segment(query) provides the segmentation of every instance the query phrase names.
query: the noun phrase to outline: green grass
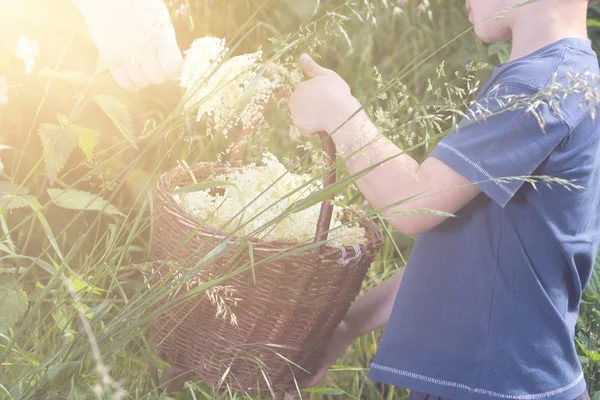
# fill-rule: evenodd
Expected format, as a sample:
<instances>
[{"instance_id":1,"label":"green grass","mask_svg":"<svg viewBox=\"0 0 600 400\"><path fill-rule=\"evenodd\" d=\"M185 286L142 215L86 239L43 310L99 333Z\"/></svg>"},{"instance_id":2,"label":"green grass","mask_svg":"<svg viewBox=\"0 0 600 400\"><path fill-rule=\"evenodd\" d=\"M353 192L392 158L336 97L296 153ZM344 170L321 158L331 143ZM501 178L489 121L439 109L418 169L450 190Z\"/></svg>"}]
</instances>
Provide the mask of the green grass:
<instances>
[{"instance_id":1,"label":"green grass","mask_svg":"<svg viewBox=\"0 0 600 400\"><path fill-rule=\"evenodd\" d=\"M85 85L69 80L21 76L16 62L6 61L11 98L0 121L3 143L13 147L0 153L6 168L2 179L27 188L31 202L0 214L1 241L0 288L12 297L0 305L0 375L0 398L94 399L93 388L100 382L108 399L123 388L131 399L167 399L157 388L160 373L166 368L143 335L154 316L148 312L161 298L174 291L165 284L149 292L144 286L145 263L149 260L153 186L159 175L184 159L188 164L211 159L228 144L226 140L208 141L200 127L188 125L176 110L182 94L174 84L150 88L133 94L121 92L104 74L94 77L93 48L79 22L66 27L38 26L41 42L59 42L38 61L59 70L78 70L88 78ZM433 18L418 12L420 1L410 0L398 17L375 0L371 9L361 1L326 1L312 17L315 3L286 0L205 1L190 1L191 14L175 21L181 48L186 49L194 38L207 35L225 37L240 52L254 52L260 46L271 56L275 49L269 37L299 42L289 56L297 57L301 51L311 51L323 65L338 72L350 85L354 94L364 105L392 110L395 118L390 134L405 145L414 131L412 154L422 160L448 126L417 123L418 115L448 115L462 104L452 92L453 104L444 104L446 95L427 92L428 79L463 89L467 81L453 78L453 71L463 74L470 61L498 62L470 31L461 2L432 1ZM366 379L367 368L376 351L381 330L358 339L327 376L322 387L338 389L357 399L404 399L408 393L400 388L386 387ZM66 115L71 122L99 131L100 139L91 162L76 148L54 183L50 183L38 132L42 123L57 123L56 114ZM309 153L287 139L289 123L284 112L272 108L267 117L272 126L255 139L246 154L247 162L257 157L263 145L281 157L297 157L307 169L310 165ZM400 235L378 220L386 234L385 247L368 273L363 290L369 290L405 265L414 239ZM76 200L75 210L51 204L47 187L77 189L100 194L127 216L87 211L90 200ZM96 93L111 95L127 106L139 149L133 149L92 99ZM199 383L190 383L177 399L232 399L226 391L216 393ZM380 89L373 67L381 73L384 83L398 79L388 93L400 93L407 105L397 108L374 96ZM312 19L321 22L309 34L325 42L315 48L297 32ZM344 189L350 204L368 211L368 205L354 187ZM319 399L349 398L323 389L304 398ZM325 25L328 11L347 19L342 27ZM474 70L472 81L484 80L490 69ZM8 49L3 41L0 59L9 60ZM440 75L439 66L443 63L448 79ZM599 376L592 365L588 376ZM104 374L112 377L103 383L99 377ZM108 372L98 368L100 358ZM408 105L415 111L407 114ZM65 198L75 199L73 192Z\"/></svg>"}]
</instances>

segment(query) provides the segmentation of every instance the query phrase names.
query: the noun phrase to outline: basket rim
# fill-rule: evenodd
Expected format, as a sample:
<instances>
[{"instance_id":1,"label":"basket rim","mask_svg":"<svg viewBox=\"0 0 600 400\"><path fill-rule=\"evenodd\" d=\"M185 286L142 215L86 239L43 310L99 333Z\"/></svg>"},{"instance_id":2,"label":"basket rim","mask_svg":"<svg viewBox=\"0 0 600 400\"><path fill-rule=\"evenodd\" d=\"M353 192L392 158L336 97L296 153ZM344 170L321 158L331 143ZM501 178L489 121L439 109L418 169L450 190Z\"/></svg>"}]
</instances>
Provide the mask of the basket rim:
<instances>
[{"instance_id":1,"label":"basket rim","mask_svg":"<svg viewBox=\"0 0 600 400\"><path fill-rule=\"evenodd\" d=\"M196 233L208 233L214 238L224 238L231 235L231 241L238 241L241 237L207 225L200 226L200 221L185 210L172 196L173 188L173 180L184 177L187 174L193 173L195 175L196 171L209 169L238 170L243 169L221 162L199 162L187 168L180 166L175 167L161 175L155 187L155 196L162 195L163 199L158 206L164 209L167 204L178 213L177 217L182 218L188 223L195 225L194 229L198 229ZM327 253L337 250L341 252L344 250L353 249L358 245L362 249L370 247L378 247L383 238L382 232L370 218L365 218L366 212L350 207L346 207L343 212L347 212L363 217L358 219L359 225L365 229L365 233L366 241L362 243L352 244L344 246L332 246L326 243L324 247ZM305 246L310 242L303 242L262 240L251 237L246 240L259 247L254 247L254 250L267 251L281 250L281 248L291 248ZM261 246L268 246L266 249Z\"/></svg>"}]
</instances>

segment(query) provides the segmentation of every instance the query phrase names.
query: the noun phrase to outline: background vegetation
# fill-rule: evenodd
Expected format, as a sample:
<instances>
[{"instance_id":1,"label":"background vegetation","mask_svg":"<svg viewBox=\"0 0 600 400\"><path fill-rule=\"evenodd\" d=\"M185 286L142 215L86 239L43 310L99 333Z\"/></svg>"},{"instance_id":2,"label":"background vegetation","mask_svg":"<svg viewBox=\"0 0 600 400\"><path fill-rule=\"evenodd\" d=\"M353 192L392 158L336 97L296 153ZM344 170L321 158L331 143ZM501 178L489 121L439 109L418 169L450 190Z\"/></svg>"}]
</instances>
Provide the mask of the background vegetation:
<instances>
[{"instance_id":1,"label":"background vegetation","mask_svg":"<svg viewBox=\"0 0 600 400\"><path fill-rule=\"evenodd\" d=\"M156 388L164 366L143 335L150 320L145 313L157 300L143 290L145 262L149 259L153 185L160 174L184 159L189 165L200 160L212 160L227 142L206 140L200 128L173 117L172 112L181 99L181 90L173 83L129 93L121 91L98 66L96 53L82 21L66 1L46 2L23 0L20 6L0 15L0 26L10 27L0 40L0 73L8 82L8 103L0 107L1 160L4 165L0 183L0 299L0 398L23 398L94 399L95 388L105 398L118 397L123 389L131 399L168 398ZM413 155L422 160L448 125L425 117L447 115L465 105L459 94L490 74L492 65L506 60L509 44L483 45L471 33L462 2L438 0L410 0L397 9L402 1L387 0L357 1L261 0L169 0L181 48L186 49L196 37L211 35L227 38L241 52L255 52L260 45L268 55L277 45L268 38L287 40L304 36L325 40L312 51L322 64L338 72L352 86L353 94L373 111L379 106L390 112L403 145L414 145ZM402 399L408 392L365 379L380 336L379 330L358 340L328 375L322 386L306 398ZM600 277L596 275L585 296L576 338L589 389L595 400L600 400ZM271 125L249 149L246 160L253 160L265 146L281 157L301 156L306 151L288 138L289 122L282 113L272 109L268 116ZM413 240L388 230L384 250L373 266L363 288L368 290L394 273L408 258ZM14 46L22 35L39 41L40 51L34 74L25 75L21 61L14 57ZM229 393L214 393L200 383L190 383L176 398L231 398ZM404 103L393 105L381 98L372 98L383 83L398 78L392 89ZM596 8L590 12L590 34L596 48L600 51L600 14ZM325 21L336 16L344 25L319 24L305 31L299 28L313 20ZM358 207L369 208L354 189L348 189L348 201ZM432 93L427 90L429 78L442 89L449 82L449 92ZM469 67L471 62L486 62L489 66ZM77 134L67 138L65 126ZM294 52L310 48L306 42ZM385 118L377 121L385 128Z\"/></svg>"}]
</instances>

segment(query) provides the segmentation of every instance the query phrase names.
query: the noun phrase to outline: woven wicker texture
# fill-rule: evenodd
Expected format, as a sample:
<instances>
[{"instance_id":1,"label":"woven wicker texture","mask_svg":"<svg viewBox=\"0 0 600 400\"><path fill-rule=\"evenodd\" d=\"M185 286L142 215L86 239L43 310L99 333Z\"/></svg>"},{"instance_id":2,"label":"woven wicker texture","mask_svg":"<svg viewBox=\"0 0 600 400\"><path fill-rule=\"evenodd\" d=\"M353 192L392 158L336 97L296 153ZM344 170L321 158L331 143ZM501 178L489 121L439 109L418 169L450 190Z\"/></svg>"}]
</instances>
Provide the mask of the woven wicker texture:
<instances>
[{"instance_id":1,"label":"woven wicker texture","mask_svg":"<svg viewBox=\"0 0 600 400\"><path fill-rule=\"evenodd\" d=\"M252 241L251 249L235 238L227 246L226 254L203 269L176 294L182 297L201 282L224 276L242 268L247 269L221 283L235 288L234 297L240 300L231 309L237 319L237 325L231 324L228 318L216 317L216 306L202 293L184 301L160 316L149 332L151 343L157 347L160 356L171 364L189 372L188 379L201 380L212 386L227 385L233 390L253 393L266 391L265 374L273 387L283 389L294 388L294 377L301 378L304 372L293 363L311 372L325 346L359 292L368 269L382 245L382 234L373 222L365 218L363 214L349 209L347 216L358 219L367 232L366 244L337 248L327 246L276 257L299 245L294 243ZM175 187L193 184L191 173L199 183L216 174L231 171L224 164L200 163L190 169L176 168L163 175L157 185L155 196L154 226L151 255L154 261L169 260L184 268L194 268L205 255L223 242L225 234L206 226L200 227L197 220L185 212L171 195ZM156 262L162 268L157 276L169 276L168 264ZM321 223L327 225L319 229L329 230L329 222L322 206ZM255 268L249 269L251 253Z\"/></svg>"}]
</instances>

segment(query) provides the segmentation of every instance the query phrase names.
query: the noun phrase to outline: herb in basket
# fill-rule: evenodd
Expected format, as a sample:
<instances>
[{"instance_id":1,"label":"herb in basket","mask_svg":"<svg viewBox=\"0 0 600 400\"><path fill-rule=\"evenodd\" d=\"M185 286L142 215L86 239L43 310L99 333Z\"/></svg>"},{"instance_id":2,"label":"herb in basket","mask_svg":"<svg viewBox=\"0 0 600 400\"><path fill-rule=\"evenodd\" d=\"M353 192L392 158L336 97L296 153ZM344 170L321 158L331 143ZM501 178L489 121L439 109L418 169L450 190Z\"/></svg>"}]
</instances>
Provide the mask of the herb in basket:
<instances>
[{"instance_id":1,"label":"herb in basket","mask_svg":"<svg viewBox=\"0 0 600 400\"><path fill-rule=\"evenodd\" d=\"M320 212L320 205L316 204L299 212L287 215L271 227L260 233L261 228L281 215L296 202L306 197L311 193L320 189L320 185L315 182L309 174L297 174L289 171L273 154L263 153L263 165L250 164L232 172L215 176L214 180L227 182L220 191L208 189L182 194L173 194L175 198L189 214L206 224L229 233L235 231L238 236L245 236L259 230L257 238L264 241L309 242L314 238L316 225ZM365 242L365 230L357 223L345 223L343 206L337 202L333 209L333 216L328 238L330 246L346 246Z\"/></svg>"}]
</instances>

